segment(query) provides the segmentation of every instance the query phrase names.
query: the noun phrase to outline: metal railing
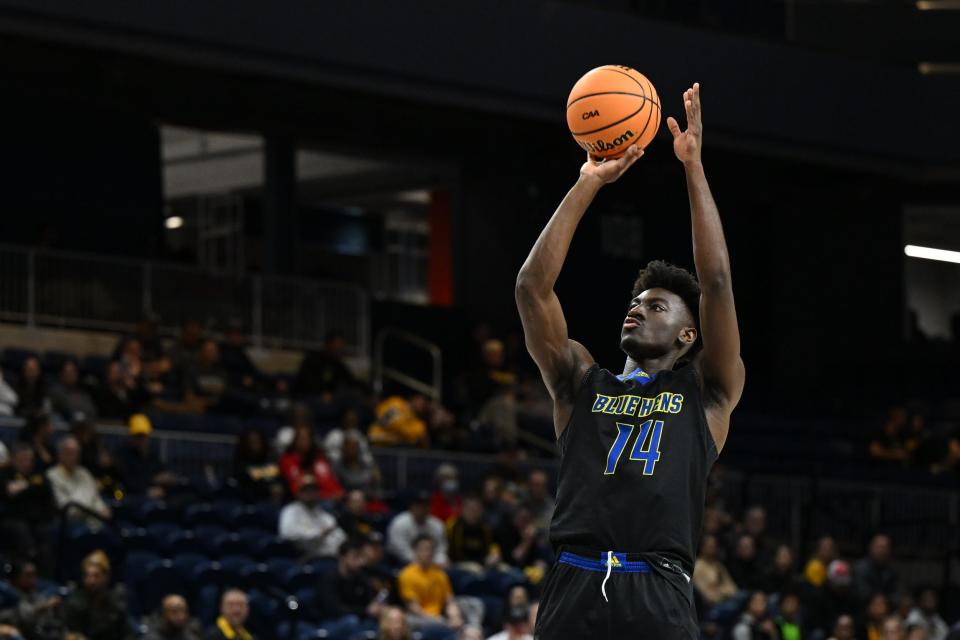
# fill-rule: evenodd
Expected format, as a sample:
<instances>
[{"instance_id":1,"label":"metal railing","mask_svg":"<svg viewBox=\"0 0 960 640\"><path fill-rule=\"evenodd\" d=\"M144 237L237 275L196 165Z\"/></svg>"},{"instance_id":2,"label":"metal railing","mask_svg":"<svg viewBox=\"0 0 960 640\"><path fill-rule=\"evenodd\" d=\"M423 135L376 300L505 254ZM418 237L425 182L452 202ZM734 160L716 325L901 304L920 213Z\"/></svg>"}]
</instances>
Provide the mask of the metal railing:
<instances>
[{"instance_id":1,"label":"metal railing","mask_svg":"<svg viewBox=\"0 0 960 640\"><path fill-rule=\"evenodd\" d=\"M399 383L412 390L423 394L439 402L442 401L443 383L442 360L442 352L439 346L412 333L392 327L385 327L378 332L375 343L373 363L374 375L373 379L374 389L377 394L382 393L384 379L389 379ZM410 348L426 353L430 359L431 370L430 381L426 382L417 378L413 375L385 365L385 348L388 341L400 342Z\"/></svg>"},{"instance_id":2,"label":"metal railing","mask_svg":"<svg viewBox=\"0 0 960 640\"><path fill-rule=\"evenodd\" d=\"M190 317L199 321L241 319L248 328L254 344L302 349L319 348L329 330L341 330L352 354L369 357L369 295L363 288L316 280L280 276L250 275L206 270L177 264L144 261L46 249L30 249L0 244L0 320L43 326L127 332L147 312L160 316L162 335L176 335L182 322Z\"/></svg>"}]
</instances>

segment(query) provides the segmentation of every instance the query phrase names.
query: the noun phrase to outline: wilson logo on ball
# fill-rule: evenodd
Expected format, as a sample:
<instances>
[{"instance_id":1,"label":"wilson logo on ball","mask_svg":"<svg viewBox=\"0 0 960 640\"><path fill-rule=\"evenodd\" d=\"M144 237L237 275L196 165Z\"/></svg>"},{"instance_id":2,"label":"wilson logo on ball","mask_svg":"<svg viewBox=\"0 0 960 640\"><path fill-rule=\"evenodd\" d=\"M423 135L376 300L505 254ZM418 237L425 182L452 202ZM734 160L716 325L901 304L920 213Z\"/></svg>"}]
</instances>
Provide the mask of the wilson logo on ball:
<instances>
[{"instance_id":1,"label":"wilson logo on ball","mask_svg":"<svg viewBox=\"0 0 960 640\"><path fill-rule=\"evenodd\" d=\"M597 109L593 111L589 111L582 114L582 119L585 120L595 117L599 117L600 113Z\"/></svg>"},{"instance_id":2,"label":"wilson logo on ball","mask_svg":"<svg viewBox=\"0 0 960 640\"><path fill-rule=\"evenodd\" d=\"M616 150L633 138L635 134L630 130L626 130L623 134L608 142L603 140L599 140L592 142L582 140L578 141L579 145L585 150L597 154L604 153Z\"/></svg>"}]
</instances>

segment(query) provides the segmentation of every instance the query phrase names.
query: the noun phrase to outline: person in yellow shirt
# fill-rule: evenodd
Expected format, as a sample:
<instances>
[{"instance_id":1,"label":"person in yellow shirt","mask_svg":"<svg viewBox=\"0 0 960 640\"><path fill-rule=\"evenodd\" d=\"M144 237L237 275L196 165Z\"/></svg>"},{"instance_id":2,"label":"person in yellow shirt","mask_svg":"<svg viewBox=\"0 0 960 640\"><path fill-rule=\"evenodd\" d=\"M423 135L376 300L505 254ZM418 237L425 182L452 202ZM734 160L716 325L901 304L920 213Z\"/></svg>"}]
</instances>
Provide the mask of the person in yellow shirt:
<instances>
[{"instance_id":1,"label":"person in yellow shirt","mask_svg":"<svg viewBox=\"0 0 960 640\"><path fill-rule=\"evenodd\" d=\"M414 541L415 560L403 569L397 578L399 593L411 614L437 621L441 619L447 603L453 596L452 586L446 573L434 563L435 543L429 536L423 535L417 537Z\"/></svg>"},{"instance_id":2,"label":"person in yellow shirt","mask_svg":"<svg viewBox=\"0 0 960 640\"><path fill-rule=\"evenodd\" d=\"M829 536L824 536L818 540L815 554L808 562L804 570L804 577L808 583L815 587L821 587L826 580L828 565L837 558L837 551L835 541Z\"/></svg>"},{"instance_id":3,"label":"person in yellow shirt","mask_svg":"<svg viewBox=\"0 0 960 640\"><path fill-rule=\"evenodd\" d=\"M423 447L428 445L429 441L426 423L417 415L412 402L398 395L394 395L384 398L376 407L376 421L370 426L369 435L371 443L381 446L412 446Z\"/></svg>"}]
</instances>

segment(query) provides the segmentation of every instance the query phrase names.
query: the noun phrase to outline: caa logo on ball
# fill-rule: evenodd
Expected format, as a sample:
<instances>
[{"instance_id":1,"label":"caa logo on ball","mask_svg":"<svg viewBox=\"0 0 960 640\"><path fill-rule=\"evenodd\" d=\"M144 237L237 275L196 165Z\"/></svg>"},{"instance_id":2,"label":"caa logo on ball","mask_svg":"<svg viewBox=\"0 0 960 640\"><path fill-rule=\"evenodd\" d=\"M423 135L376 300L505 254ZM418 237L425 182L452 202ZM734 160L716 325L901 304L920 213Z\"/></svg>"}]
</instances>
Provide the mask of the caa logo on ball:
<instances>
[{"instance_id":1,"label":"caa logo on ball","mask_svg":"<svg viewBox=\"0 0 960 640\"><path fill-rule=\"evenodd\" d=\"M595 117L599 116L600 115L598 110L593 110L595 111L590 111L582 113L582 119L585 120Z\"/></svg>"}]
</instances>

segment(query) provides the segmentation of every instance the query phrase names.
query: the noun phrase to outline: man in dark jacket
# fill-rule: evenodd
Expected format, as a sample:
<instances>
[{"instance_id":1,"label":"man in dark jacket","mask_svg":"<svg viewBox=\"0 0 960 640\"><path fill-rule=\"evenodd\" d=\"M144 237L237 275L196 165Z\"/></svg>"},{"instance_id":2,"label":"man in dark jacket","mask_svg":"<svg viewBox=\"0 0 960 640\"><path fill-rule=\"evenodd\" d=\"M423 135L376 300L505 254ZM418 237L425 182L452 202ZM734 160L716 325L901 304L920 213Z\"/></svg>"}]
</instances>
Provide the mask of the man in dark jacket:
<instances>
[{"instance_id":1,"label":"man in dark jacket","mask_svg":"<svg viewBox=\"0 0 960 640\"><path fill-rule=\"evenodd\" d=\"M371 579L364 570L366 562L362 542L354 539L345 542L339 547L337 571L322 576L317 591L317 599L315 605L315 615L318 620L330 620L353 614L359 617L368 617L374 619L378 617L384 604L383 597L378 594Z\"/></svg>"},{"instance_id":2,"label":"man in dark jacket","mask_svg":"<svg viewBox=\"0 0 960 640\"><path fill-rule=\"evenodd\" d=\"M64 621L69 632L82 634L87 640L127 640L130 636L127 620L126 598L122 586L110 587L110 563L106 555L101 551L95 551L84 559L82 567L83 575L82 586L67 597L64 606Z\"/></svg>"},{"instance_id":3,"label":"man in dark jacket","mask_svg":"<svg viewBox=\"0 0 960 640\"><path fill-rule=\"evenodd\" d=\"M36 560L43 571L49 571L51 567L50 545L56 512L52 490L44 473L36 468L34 452L30 444L21 442L14 445L11 464L0 470L0 504L6 513L0 530L7 542L4 546L10 547L14 557Z\"/></svg>"},{"instance_id":4,"label":"man in dark jacket","mask_svg":"<svg viewBox=\"0 0 960 640\"><path fill-rule=\"evenodd\" d=\"M201 625L198 620L190 617L186 600L181 595L171 594L163 599L160 610L144 621L148 630L142 640L203 640L203 633Z\"/></svg>"}]
</instances>

